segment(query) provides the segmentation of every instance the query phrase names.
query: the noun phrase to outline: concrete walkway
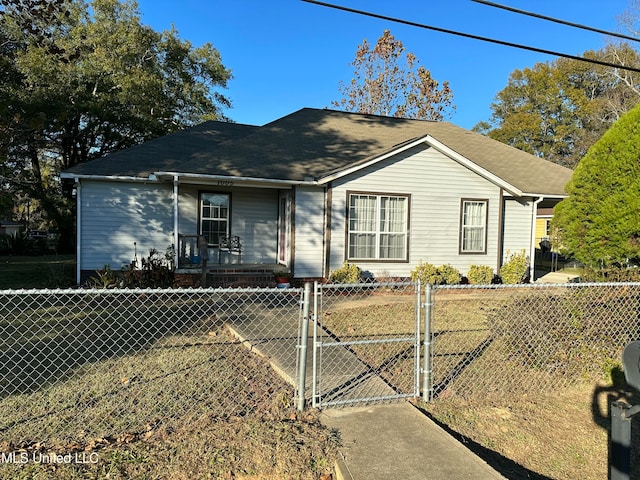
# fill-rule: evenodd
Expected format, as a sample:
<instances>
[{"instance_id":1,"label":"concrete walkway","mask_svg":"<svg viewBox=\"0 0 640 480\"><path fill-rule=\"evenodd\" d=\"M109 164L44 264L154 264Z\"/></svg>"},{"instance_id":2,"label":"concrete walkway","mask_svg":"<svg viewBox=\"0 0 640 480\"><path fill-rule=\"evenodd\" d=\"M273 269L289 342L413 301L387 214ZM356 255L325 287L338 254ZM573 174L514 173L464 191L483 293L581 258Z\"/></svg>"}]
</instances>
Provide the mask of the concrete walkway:
<instances>
[{"instance_id":1,"label":"concrete walkway","mask_svg":"<svg viewBox=\"0 0 640 480\"><path fill-rule=\"evenodd\" d=\"M544 283L559 284L572 283L576 281L579 277L578 275L570 273L560 272L550 272L541 276L535 280L535 283Z\"/></svg>"},{"instance_id":2,"label":"concrete walkway","mask_svg":"<svg viewBox=\"0 0 640 480\"><path fill-rule=\"evenodd\" d=\"M388 480L392 479L413 480L462 480L505 479L492 468L409 403L405 402L325 410L321 415L321 421L327 426L339 431L342 444L340 451L341 457L337 463L336 470L338 480Z\"/></svg>"},{"instance_id":3,"label":"concrete walkway","mask_svg":"<svg viewBox=\"0 0 640 480\"><path fill-rule=\"evenodd\" d=\"M496 471L452 437L407 401L324 410L321 414L323 424L338 431L341 441L340 458L336 466L337 480L414 480L436 479L461 480L504 479ZM294 315L277 317L245 320L227 323L227 328L251 350L267 358L275 370L287 381L295 385L297 361L297 319ZM348 372L349 376L361 376L363 364L356 356L345 349L339 356L340 371ZM307 351L308 361L305 397L310 399L312 341L311 337ZM367 373L365 385L375 385L376 393L387 384L379 378L371 378ZM355 388L356 397L360 394L361 388ZM390 396L394 391L388 386ZM349 384L341 379L337 382Z\"/></svg>"}]
</instances>

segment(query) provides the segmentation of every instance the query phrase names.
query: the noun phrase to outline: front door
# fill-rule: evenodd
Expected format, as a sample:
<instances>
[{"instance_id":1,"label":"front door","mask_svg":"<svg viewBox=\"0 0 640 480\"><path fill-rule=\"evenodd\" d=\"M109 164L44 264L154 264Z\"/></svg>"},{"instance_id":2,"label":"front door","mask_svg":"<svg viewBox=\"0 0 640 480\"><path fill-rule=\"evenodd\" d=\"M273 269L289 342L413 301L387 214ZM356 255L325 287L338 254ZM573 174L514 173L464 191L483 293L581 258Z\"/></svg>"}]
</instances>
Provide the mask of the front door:
<instances>
[{"instance_id":1,"label":"front door","mask_svg":"<svg viewBox=\"0 0 640 480\"><path fill-rule=\"evenodd\" d=\"M278 224L278 251L277 260L279 264L289 265L290 257L291 217L291 196L289 191L282 191L279 195Z\"/></svg>"}]
</instances>

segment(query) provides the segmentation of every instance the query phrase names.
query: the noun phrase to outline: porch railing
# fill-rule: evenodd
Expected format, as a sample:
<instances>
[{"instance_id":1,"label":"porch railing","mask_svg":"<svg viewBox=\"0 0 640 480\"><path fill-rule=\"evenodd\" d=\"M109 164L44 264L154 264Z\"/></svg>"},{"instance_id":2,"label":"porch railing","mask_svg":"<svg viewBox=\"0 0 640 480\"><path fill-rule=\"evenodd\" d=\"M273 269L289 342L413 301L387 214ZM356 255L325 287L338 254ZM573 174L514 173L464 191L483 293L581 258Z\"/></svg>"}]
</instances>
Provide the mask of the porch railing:
<instances>
[{"instance_id":1,"label":"porch railing","mask_svg":"<svg viewBox=\"0 0 640 480\"><path fill-rule=\"evenodd\" d=\"M177 268L182 269L195 268L193 269L201 268L204 260L207 260L208 253L206 240L203 236L195 234L179 234L178 243L178 263Z\"/></svg>"}]
</instances>

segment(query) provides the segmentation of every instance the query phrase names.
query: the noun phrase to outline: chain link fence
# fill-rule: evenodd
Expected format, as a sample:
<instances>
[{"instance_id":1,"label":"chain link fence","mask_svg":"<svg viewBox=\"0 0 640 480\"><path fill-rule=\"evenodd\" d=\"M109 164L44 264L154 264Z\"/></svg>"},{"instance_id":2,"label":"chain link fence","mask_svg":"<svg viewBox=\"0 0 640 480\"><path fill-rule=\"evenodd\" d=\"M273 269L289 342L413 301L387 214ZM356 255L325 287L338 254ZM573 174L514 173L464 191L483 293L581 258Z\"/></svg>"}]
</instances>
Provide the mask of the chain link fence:
<instances>
[{"instance_id":1,"label":"chain link fence","mask_svg":"<svg viewBox=\"0 0 640 480\"><path fill-rule=\"evenodd\" d=\"M321 407L366 403L418 396L418 364L420 353L418 292L414 283L378 283L361 285L318 285L316 291L318 301L314 340L314 378L313 405Z\"/></svg>"},{"instance_id":2,"label":"chain link fence","mask_svg":"<svg viewBox=\"0 0 640 480\"><path fill-rule=\"evenodd\" d=\"M550 390L603 376L619 363L623 347L640 335L640 284L599 284L429 287L426 296L414 282L354 285L316 285L314 303L306 306L316 322L303 321L303 289L54 290L0 291L0 442L77 441L143 432L212 412L222 418L243 415L272 402L294 404L297 379L306 378L306 395L314 406L325 407L420 396L430 399L455 395L466 399ZM309 349L305 376L300 338L309 327Z\"/></svg>"},{"instance_id":3,"label":"chain link fence","mask_svg":"<svg viewBox=\"0 0 640 480\"><path fill-rule=\"evenodd\" d=\"M622 350L632 340L640 338L640 284L627 283L611 284L593 284L490 286L433 286L431 320L431 397L456 395L465 398L507 395L511 393L535 393L575 385L580 381L606 378L613 368L621 362Z\"/></svg>"},{"instance_id":4,"label":"chain link fence","mask_svg":"<svg viewBox=\"0 0 640 480\"><path fill-rule=\"evenodd\" d=\"M300 320L301 289L277 290L273 289L115 290L35 290L0 291L0 440L5 443L86 441L148 431L161 424L183 423L204 413L211 413L225 418L245 415L257 406L276 402L293 403L296 390L274 373L267 359L253 353L245 346L259 344L273 353L295 356Z\"/></svg>"},{"instance_id":5,"label":"chain link fence","mask_svg":"<svg viewBox=\"0 0 640 480\"><path fill-rule=\"evenodd\" d=\"M317 294L319 298L314 362L313 401L316 406L333 406L358 402L372 402L420 395L429 400L444 396L458 396L465 399L542 392L575 385L580 382L606 379L620 365L622 350L632 340L640 338L640 284L628 283L497 285L428 286L424 298L416 297L418 286L413 283L353 285L320 285Z\"/></svg>"}]
</instances>

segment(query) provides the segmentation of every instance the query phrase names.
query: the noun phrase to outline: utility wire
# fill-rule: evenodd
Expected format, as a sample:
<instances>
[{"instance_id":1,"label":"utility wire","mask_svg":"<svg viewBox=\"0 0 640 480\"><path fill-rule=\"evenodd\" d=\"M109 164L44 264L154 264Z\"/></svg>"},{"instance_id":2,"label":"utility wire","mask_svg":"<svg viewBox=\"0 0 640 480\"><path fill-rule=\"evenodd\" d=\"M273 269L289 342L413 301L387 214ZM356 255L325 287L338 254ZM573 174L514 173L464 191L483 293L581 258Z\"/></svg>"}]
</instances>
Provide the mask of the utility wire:
<instances>
[{"instance_id":1,"label":"utility wire","mask_svg":"<svg viewBox=\"0 0 640 480\"><path fill-rule=\"evenodd\" d=\"M471 0L471 1L493 7L541 19L577 28L598 33L636 42L640 42L639 38L617 33L611 32L588 26L559 19L519 9L485 0Z\"/></svg>"},{"instance_id":2,"label":"utility wire","mask_svg":"<svg viewBox=\"0 0 640 480\"><path fill-rule=\"evenodd\" d=\"M304 2L375 18L402 24L449 34L471 39L492 43L539 53L571 59L613 68L636 72L640 73L640 68L636 68L604 61L582 57L520 44L495 39L442 28L382 15L374 13L314 0L301 0Z\"/></svg>"}]
</instances>

